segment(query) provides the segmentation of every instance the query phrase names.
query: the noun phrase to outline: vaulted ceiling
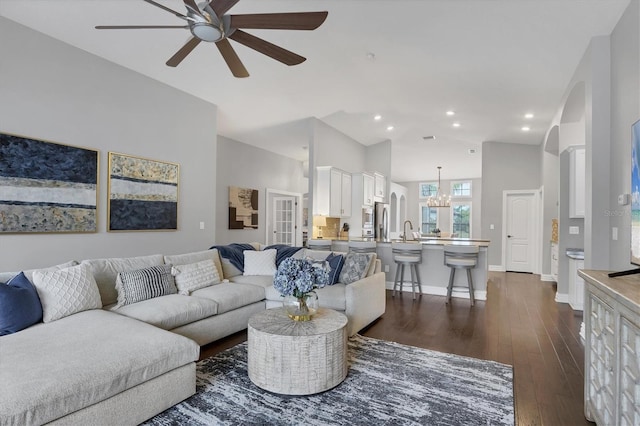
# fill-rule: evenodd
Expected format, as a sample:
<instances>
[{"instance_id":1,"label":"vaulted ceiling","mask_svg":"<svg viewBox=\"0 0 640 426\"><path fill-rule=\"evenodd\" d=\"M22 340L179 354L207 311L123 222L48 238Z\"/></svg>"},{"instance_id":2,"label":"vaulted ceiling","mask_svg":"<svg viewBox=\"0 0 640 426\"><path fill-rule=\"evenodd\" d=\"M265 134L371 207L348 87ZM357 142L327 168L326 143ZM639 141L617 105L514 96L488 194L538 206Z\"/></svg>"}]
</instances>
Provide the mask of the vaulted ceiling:
<instances>
[{"instance_id":1,"label":"vaulted ceiling","mask_svg":"<svg viewBox=\"0 0 640 426\"><path fill-rule=\"evenodd\" d=\"M191 36L186 29L96 31L95 25L180 25L184 22L163 10L140 0L0 0L0 15L218 105L218 134L301 160L306 157L308 139L299 123L309 117L316 117L365 145L392 140L392 179L399 182L435 179L437 165L443 165L442 178L480 177L482 143L488 141L540 145L559 106L565 89L592 36L609 35L630 0L242 0L228 12L232 14L328 10L327 22L314 31L246 30L253 34L308 58L303 64L289 67L231 41L251 76L242 80L234 78L215 47L202 42L176 69L164 64ZM185 14L182 0L156 0L164 6Z\"/></svg>"}]
</instances>

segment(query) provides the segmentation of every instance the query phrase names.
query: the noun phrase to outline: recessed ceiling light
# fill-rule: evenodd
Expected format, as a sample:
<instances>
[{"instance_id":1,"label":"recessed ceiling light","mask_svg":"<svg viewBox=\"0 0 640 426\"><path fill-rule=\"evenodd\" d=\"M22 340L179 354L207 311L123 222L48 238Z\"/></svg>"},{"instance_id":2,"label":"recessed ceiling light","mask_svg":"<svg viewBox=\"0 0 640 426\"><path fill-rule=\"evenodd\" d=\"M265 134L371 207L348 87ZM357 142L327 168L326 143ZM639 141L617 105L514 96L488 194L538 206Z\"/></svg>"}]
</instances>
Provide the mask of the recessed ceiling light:
<instances>
[{"instance_id":1,"label":"recessed ceiling light","mask_svg":"<svg viewBox=\"0 0 640 426\"><path fill-rule=\"evenodd\" d=\"M394 128L394 126L390 125L386 127L387 131L392 131Z\"/></svg>"},{"instance_id":2,"label":"recessed ceiling light","mask_svg":"<svg viewBox=\"0 0 640 426\"><path fill-rule=\"evenodd\" d=\"M446 110L446 115L449 116L454 116L455 114L455 112L451 110L447 111Z\"/></svg>"},{"instance_id":3,"label":"recessed ceiling light","mask_svg":"<svg viewBox=\"0 0 640 426\"><path fill-rule=\"evenodd\" d=\"M382 119L382 116L378 114L374 116L374 120L378 121Z\"/></svg>"},{"instance_id":4,"label":"recessed ceiling light","mask_svg":"<svg viewBox=\"0 0 640 426\"><path fill-rule=\"evenodd\" d=\"M520 129L525 132L526 132L530 131L530 127L526 126L524 126Z\"/></svg>"},{"instance_id":5,"label":"recessed ceiling light","mask_svg":"<svg viewBox=\"0 0 640 426\"><path fill-rule=\"evenodd\" d=\"M462 125L458 122L454 122L452 125L453 127L457 127L456 128L461 126Z\"/></svg>"},{"instance_id":6,"label":"recessed ceiling light","mask_svg":"<svg viewBox=\"0 0 640 426\"><path fill-rule=\"evenodd\" d=\"M534 116L534 114L532 113L527 113L523 116L527 119L532 119Z\"/></svg>"}]
</instances>

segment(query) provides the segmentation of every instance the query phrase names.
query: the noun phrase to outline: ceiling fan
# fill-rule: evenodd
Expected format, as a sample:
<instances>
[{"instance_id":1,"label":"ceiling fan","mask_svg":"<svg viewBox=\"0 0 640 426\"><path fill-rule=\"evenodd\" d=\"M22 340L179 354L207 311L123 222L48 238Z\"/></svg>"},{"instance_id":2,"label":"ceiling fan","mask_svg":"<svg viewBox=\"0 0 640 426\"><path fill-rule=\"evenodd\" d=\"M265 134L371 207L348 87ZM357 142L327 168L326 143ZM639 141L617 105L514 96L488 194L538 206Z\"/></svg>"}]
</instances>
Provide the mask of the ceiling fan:
<instances>
[{"instance_id":1,"label":"ceiling fan","mask_svg":"<svg viewBox=\"0 0 640 426\"><path fill-rule=\"evenodd\" d=\"M248 72L228 40L233 40L289 66L303 63L306 58L248 33L241 29L315 30L324 22L329 12L316 12L280 13L229 15L225 13L240 1L238 0L213 0L196 4L195 0L183 0L186 10L186 15L173 10L153 0L142 0L148 3L171 13L182 20L186 21L186 25L175 25L134 26L130 25L114 26L96 26L95 29L163 29L172 28L189 29L193 37L166 62L167 66L176 67L201 41L214 42L234 76L240 78L249 76Z\"/></svg>"}]
</instances>

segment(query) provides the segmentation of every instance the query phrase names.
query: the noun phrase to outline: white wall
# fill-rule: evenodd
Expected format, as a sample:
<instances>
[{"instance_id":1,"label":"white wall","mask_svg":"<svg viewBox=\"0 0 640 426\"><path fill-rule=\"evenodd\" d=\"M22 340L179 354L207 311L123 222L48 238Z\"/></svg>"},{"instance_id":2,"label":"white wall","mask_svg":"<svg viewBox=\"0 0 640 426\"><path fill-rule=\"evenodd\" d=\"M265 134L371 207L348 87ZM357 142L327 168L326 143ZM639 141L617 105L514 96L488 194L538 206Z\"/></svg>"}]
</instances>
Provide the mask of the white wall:
<instances>
[{"instance_id":1,"label":"white wall","mask_svg":"<svg viewBox=\"0 0 640 426\"><path fill-rule=\"evenodd\" d=\"M609 269L616 270L630 269L629 263L631 223L630 206L621 206L617 204L617 195L631 192L631 125L640 118L640 1L633 0L611 35L611 119L610 188L609 203L604 214L609 213L610 228L618 228L618 241L610 241Z\"/></svg>"},{"instance_id":2,"label":"white wall","mask_svg":"<svg viewBox=\"0 0 640 426\"><path fill-rule=\"evenodd\" d=\"M482 223L480 233L481 238L491 240L488 252L489 265L497 265L505 267L502 263L502 234L503 190L536 190L542 187L540 147L531 145L523 145L494 142L484 142L482 152ZM490 225L494 225L494 229L490 229Z\"/></svg>"},{"instance_id":3,"label":"white wall","mask_svg":"<svg viewBox=\"0 0 640 426\"><path fill-rule=\"evenodd\" d=\"M216 106L203 101L73 47L0 17L0 98L0 132L100 150L100 165L98 211L98 232L91 234L0 234L0 271L11 271L45 266L73 259L142 255L156 253L176 253L207 248L214 240L216 165ZM178 232L134 232L106 233L107 201L107 166L108 150L180 164ZM198 229L201 221L205 222L205 230Z\"/></svg>"},{"instance_id":4,"label":"white wall","mask_svg":"<svg viewBox=\"0 0 640 426\"><path fill-rule=\"evenodd\" d=\"M303 175L303 163L299 161L224 137L218 136L218 158L216 166L217 180L216 202L219 207L216 222L216 244L225 244L233 242L266 242L266 188L302 194L307 191L307 180ZM228 190L229 186L257 189L259 193L259 214L258 229L228 230Z\"/></svg>"}]
</instances>

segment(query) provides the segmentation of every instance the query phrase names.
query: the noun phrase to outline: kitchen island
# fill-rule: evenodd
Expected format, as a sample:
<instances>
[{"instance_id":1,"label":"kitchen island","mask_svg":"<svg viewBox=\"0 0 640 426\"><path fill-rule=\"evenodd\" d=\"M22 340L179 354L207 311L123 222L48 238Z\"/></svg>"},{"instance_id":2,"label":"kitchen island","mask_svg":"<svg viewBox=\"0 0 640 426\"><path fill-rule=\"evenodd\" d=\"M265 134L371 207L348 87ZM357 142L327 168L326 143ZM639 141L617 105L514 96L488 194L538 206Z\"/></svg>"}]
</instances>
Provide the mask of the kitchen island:
<instances>
[{"instance_id":1,"label":"kitchen island","mask_svg":"<svg viewBox=\"0 0 640 426\"><path fill-rule=\"evenodd\" d=\"M451 269L444 264L444 248L445 244L468 245L475 245L479 247L478 265L472 269L472 275L476 300L486 300L486 291L488 276L488 257L487 253L490 242L489 240L457 238L446 238L426 237L419 240L407 241L422 246L422 262L419 267L423 293L446 296L447 288ZM377 241L376 253L382 264L382 269L386 274L386 287L392 290L397 266L393 260L392 247L393 242L401 242L401 240L387 240L385 241ZM459 287L461 291L455 288L452 297L469 298L466 273L457 271L453 287ZM342 239L334 239L332 243L332 251L347 252L349 241ZM409 272L406 271L404 290L411 292L410 278ZM351 239L358 242L364 239Z\"/></svg>"},{"instance_id":2,"label":"kitchen island","mask_svg":"<svg viewBox=\"0 0 640 426\"><path fill-rule=\"evenodd\" d=\"M489 240L480 240L456 238L425 238L415 241L407 241L422 245L422 262L418 268L422 283L422 293L446 296L448 283L451 269L444 264L444 246L448 244L465 245L475 245L479 247L478 264L471 271L474 286L475 300L486 300L486 291L488 276L488 259L487 252L489 244ZM377 242L377 254L383 265L383 269L386 273L387 288L392 290L397 266L393 260L392 247L392 242ZM453 297L469 299L469 293L467 289L467 277L465 271L458 271L455 276ZM410 292L412 287L405 284L404 289ZM405 280L411 280L407 270Z\"/></svg>"}]
</instances>

